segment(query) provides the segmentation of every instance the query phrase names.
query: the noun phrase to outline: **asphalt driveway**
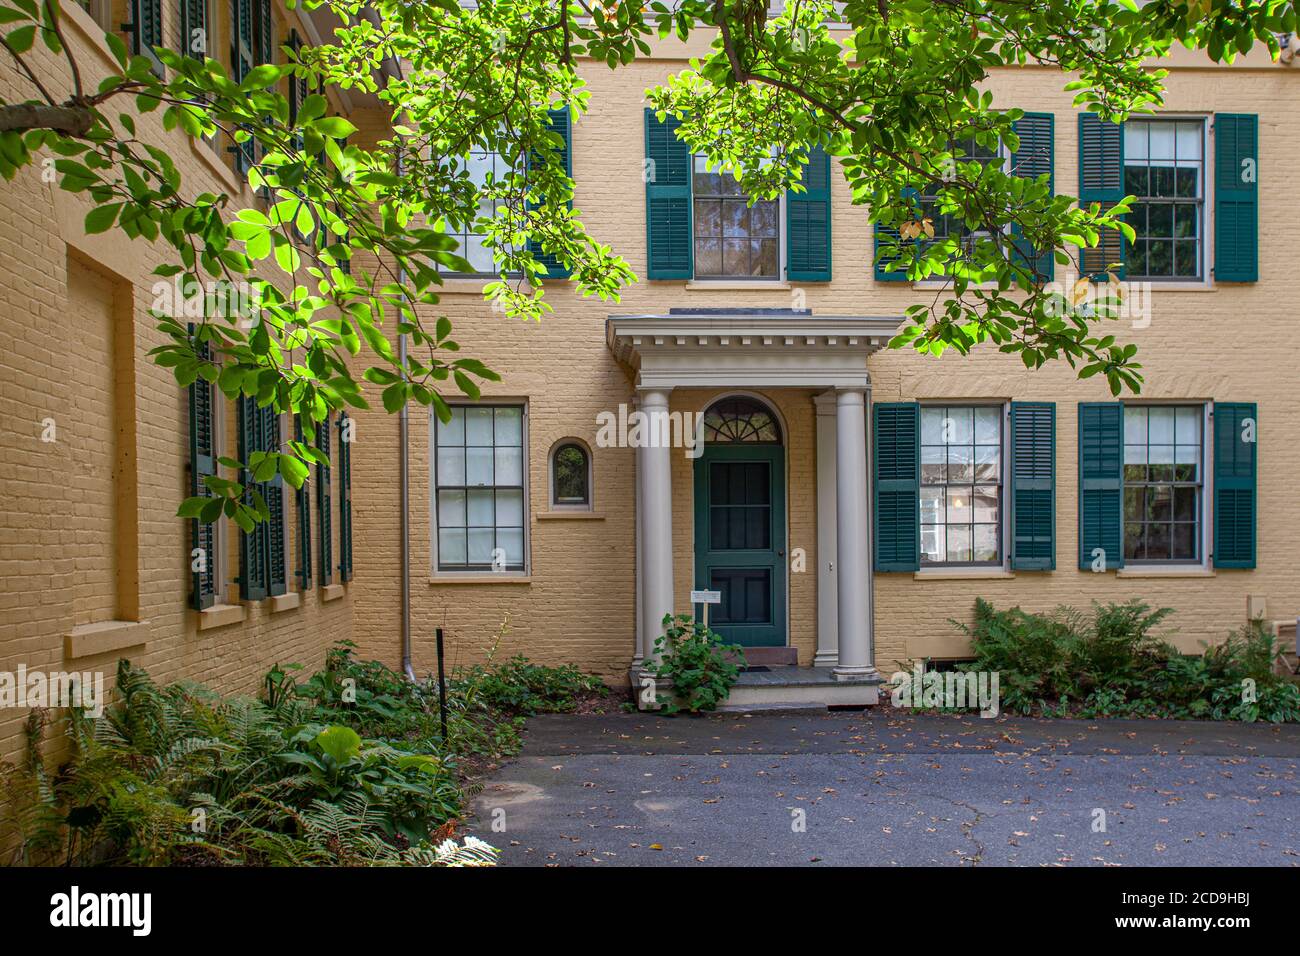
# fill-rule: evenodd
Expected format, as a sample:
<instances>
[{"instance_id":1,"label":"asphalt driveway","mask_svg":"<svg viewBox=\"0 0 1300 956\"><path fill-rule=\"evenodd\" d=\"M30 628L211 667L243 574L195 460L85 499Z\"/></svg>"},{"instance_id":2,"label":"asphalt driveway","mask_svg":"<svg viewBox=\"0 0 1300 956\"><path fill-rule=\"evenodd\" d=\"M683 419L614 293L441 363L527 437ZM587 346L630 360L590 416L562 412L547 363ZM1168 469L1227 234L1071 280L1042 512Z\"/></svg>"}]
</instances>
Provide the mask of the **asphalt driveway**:
<instances>
[{"instance_id":1,"label":"asphalt driveway","mask_svg":"<svg viewBox=\"0 0 1300 956\"><path fill-rule=\"evenodd\" d=\"M489 777L475 801L471 831L502 849L502 865L659 866L686 865L1233 865L1300 866L1300 727L1169 721L1082 721L914 715L882 708L864 712L763 713L669 718L633 714L539 717L530 721L523 753Z\"/></svg>"}]
</instances>

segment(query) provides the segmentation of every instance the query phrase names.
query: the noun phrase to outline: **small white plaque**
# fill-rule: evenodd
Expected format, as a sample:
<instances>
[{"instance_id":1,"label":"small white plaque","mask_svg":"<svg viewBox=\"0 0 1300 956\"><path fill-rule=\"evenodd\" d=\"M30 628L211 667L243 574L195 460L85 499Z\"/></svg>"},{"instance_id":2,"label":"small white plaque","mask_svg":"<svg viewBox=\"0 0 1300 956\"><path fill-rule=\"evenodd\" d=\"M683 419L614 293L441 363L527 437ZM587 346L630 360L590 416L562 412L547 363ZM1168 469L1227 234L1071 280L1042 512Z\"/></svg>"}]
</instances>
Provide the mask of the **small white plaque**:
<instances>
[{"instance_id":1,"label":"small white plaque","mask_svg":"<svg viewBox=\"0 0 1300 956\"><path fill-rule=\"evenodd\" d=\"M714 590L693 590L691 593L691 604L719 604L721 601L721 592Z\"/></svg>"}]
</instances>

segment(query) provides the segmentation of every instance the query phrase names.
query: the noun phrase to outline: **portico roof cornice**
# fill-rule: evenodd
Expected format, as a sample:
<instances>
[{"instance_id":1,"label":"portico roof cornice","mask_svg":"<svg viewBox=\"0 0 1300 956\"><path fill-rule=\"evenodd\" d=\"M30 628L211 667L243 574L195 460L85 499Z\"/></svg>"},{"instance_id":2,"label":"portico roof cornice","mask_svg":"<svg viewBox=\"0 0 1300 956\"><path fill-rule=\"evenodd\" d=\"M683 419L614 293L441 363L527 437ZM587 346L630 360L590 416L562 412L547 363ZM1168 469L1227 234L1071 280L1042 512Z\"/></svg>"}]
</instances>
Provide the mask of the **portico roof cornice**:
<instances>
[{"instance_id":1,"label":"portico roof cornice","mask_svg":"<svg viewBox=\"0 0 1300 956\"><path fill-rule=\"evenodd\" d=\"M659 315L610 315L606 322L607 345L619 360L637 371L640 387L734 386L863 387L869 384L866 356L885 346L904 321L900 316L816 316L805 313L747 313L738 311Z\"/></svg>"}]
</instances>

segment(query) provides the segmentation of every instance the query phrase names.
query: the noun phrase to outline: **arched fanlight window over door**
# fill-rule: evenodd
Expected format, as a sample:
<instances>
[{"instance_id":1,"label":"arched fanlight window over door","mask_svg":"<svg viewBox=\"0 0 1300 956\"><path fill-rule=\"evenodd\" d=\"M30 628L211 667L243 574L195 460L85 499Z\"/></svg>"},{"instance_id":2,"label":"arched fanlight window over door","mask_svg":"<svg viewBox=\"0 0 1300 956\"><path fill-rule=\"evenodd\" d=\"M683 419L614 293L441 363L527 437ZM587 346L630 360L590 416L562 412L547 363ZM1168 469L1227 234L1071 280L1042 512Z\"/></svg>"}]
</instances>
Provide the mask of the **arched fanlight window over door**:
<instances>
[{"instance_id":1,"label":"arched fanlight window over door","mask_svg":"<svg viewBox=\"0 0 1300 956\"><path fill-rule=\"evenodd\" d=\"M770 409L760 401L742 396L724 398L709 407L704 416L704 435L706 443L721 444L737 443L754 444L782 444L780 426Z\"/></svg>"},{"instance_id":2,"label":"arched fanlight window over door","mask_svg":"<svg viewBox=\"0 0 1300 956\"><path fill-rule=\"evenodd\" d=\"M564 509L584 509L591 507L591 467L590 454L584 446L574 441L566 441L556 445L551 458L552 507Z\"/></svg>"}]
</instances>

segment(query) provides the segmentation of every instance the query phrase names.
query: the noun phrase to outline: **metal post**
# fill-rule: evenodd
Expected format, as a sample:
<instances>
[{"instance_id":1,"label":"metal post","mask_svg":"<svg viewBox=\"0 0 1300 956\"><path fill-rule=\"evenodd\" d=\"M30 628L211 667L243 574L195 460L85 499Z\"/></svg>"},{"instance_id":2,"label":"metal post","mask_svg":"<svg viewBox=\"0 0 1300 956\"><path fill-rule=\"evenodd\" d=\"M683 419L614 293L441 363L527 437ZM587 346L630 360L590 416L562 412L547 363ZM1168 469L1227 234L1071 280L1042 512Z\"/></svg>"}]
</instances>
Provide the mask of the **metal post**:
<instances>
[{"instance_id":1,"label":"metal post","mask_svg":"<svg viewBox=\"0 0 1300 956\"><path fill-rule=\"evenodd\" d=\"M446 698L446 687L444 667L444 630L439 626L436 630L436 646L439 692L439 705L442 741L445 748L447 744L447 721Z\"/></svg>"}]
</instances>

